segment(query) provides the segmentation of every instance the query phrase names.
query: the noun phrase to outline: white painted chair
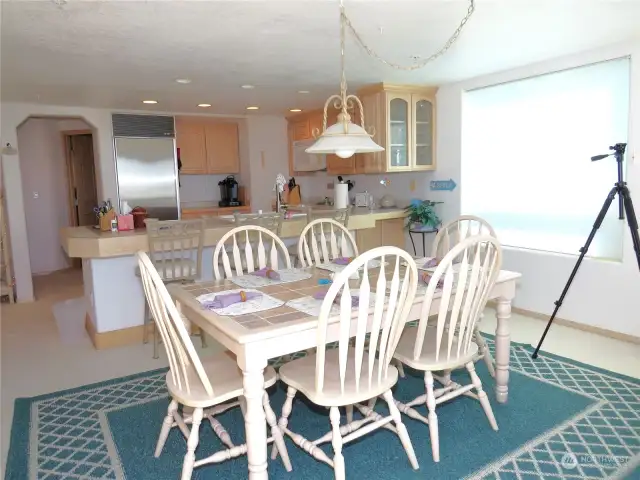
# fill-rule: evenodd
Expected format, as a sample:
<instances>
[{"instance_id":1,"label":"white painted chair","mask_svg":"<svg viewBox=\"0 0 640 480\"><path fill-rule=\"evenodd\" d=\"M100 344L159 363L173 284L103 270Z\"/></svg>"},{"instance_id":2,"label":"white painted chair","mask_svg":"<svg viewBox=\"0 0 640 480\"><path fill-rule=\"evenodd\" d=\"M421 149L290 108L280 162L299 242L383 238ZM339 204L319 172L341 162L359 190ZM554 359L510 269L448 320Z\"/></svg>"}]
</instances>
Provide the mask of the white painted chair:
<instances>
[{"instance_id":1,"label":"white painted chair","mask_svg":"<svg viewBox=\"0 0 640 480\"><path fill-rule=\"evenodd\" d=\"M190 480L194 468L209 463L218 463L247 453L247 444L235 445L222 425L214 416L240 405L244 415L243 376L235 362L224 353L208 357L201 361L191 341L184 323L161 278L146 253L138 252L137 256L146 298L166 350L170 368L166 378L167 387L172 398L162 425L154 455L159 458L171 428L177 426L187 440L187 452L184 459L181 480ZM195 451L198 445L200 424L203 418L208 419L214 431L226 448L200 460L196 460ZM266 419L271 429L272 437L267 441L277 443L279 451L283 451L282 460L289 472L291 467L283 436L266 392L263 399ZM276 383L277 376L273 368L267 367L264 373L266 389ZM194 410L188 415L181 415L178 411L179 404Z\"/></svg>"},{"instance_id":2,"label":"white painted chair","mask_svg":"<svg viewBox=\"0 0 640 480\"><path fill-rule=\"evenodd\" d=\"M348 224L352 208L351 206L340 209L313 209L310 205L306 211L307 226L308 225L315 220L322 219L331 219L337 222L344 227L348 227ZM295 265L299 264L298 249L298 243L288 246L288 250L293 263Z\"/></svg>"},{"instance_id":3,"label":"white painted chair","mask_svg":"<svg viewBox=\"0 0 640 480\"><path fill-rule=\"evenodd\" d=\"M466 238L447 253L435 271L428 285L418 326L405 328L394 355L394 358L413 368L424 372L426 393L406 404L397 402L398 408L409 417L427 423L429 427L434 461L439 462L439 438L436 406L464 394L479 400L492 428L497 431L498 427L488 398L474 367L474 363L477 358L478 346L473 342L475 327L500 271L502 253L500 245L495 237L484 235ZM455 370L466 366L471 378L471 384L463 386L453 382L447 377L442 380L443 388L434 391L434 372ZM428 327L430 309L433 302L439 302L439 307L436 327ZM413 407L427 403L428 417L422 415ZM443 283L441 295L436 296L436 288L441 279ZM461 257L461 264L453 262ZM475 388L476 394L469 392Z\"/></svg>"},{"instance_id":4,"label":"white painted chair","mask_svg":"<svg viewBox=\"0 0 640 480\"><path fill-rule=\"evenodd\" d=\"M291 438L293 442L315 458L333 467L336 479L345 480L345 470L342 446L382 426L398 435L413 468L418 469L418 463L408 434L391 392L398 379L397 369L390 363L412 305L417 287L417 270L409 254L395 247L380 247L368 251L355 259L336 276L323 301L318 320L317 353L285 364L279 370L280 379L288 386L287 396L279 423L281 430ZM330 409L331 431L313 442L288 429L288 418L291 412L293 400L298 390L314 403ZM341 426L339 407L355 405L364 417ZM363 403L382 395L389 406L390 415L384 417ZM338 348L326 349L326 339L329 329L339 334ZM364 265L359 288L351 289L349 278ZM318 445L332 441L334 455L332 460ZM370 270L366 267L368 261L380 259L383 265ZM357 309L352 309L352 295L360 297ZM334 306L338 299L339 321L335 321ZM369 350L365 350L365 336L370 331ZM356 332L355 345L349 340L354 327ZM401 264L403 260L409 265L401 276ZM387 299L387 280L391 280ZM279 453L274 447L272 459Z\"/></svg>"},{"instance_id":5,"label":"white painted chair","mask_svg":"<svg viewBox=\"0 0 640 480\"><path fill-rule=\"evenodd\" d=\"M479 235L489 235L497 239L496 234L492 226L485 220L477 216L463 215L446 224L438 233L435 238L432 249L431 256L437 258L442 258L454 246L470 236ZM474 336L474 341L479 345L478 358L483 358L488 370L492 377L495 377L495 362L479 329L480 322L478 322Z\"/></svg>"},{"instance_id":6,"label":"white painted chair","mask_svg":"<svg viewBox=\"0 0 640 480\"><path fill-rule=\"evenodd\" d=\"M214 278L219 279L242 275L267 267L277 271L281 260L284 262L283 268L291 268L291 261L285 244L278 236L266 228L254 225L247 225L232 229L220 239L214 251L213 258ZM233 266L230 258L230 254L233 261ZM221 266L224 272L220 271Z\"/></svg>"},{"instance_id":7,"label":"white painted chair","mask_svg":"<svg viewBox=\"0 0 640 480\"><path fill-rule=\"evenodd\" d=\"M311 221L303 230L299 238L298 245L298 259L303 267L327 263L338 257L347 257L358 256L358 252L355 240L347 228L336 220L324 218Z\"/></svg>"},{"instance_id":8,"label":"white painted chair","mask_svg":"<svg viewBox=\"0 0 640 480\"><path fill-rule=\"evenodd\" d=\"M162 221L155 219L147 219L145 222L149 247L149 256L161 279L166 283L189 283L201 278L203 240L204 236L204 220L200 219L184 220L170 220ZM147 304L145 305L143 343L148 343L148 333L151 317ZM156 327L154 328L153 337L153 358L158 359L158 344L160 338ZM202 346L206 347L206 336L200 331ZM135 273L139 276L139 270Z\"/></svg>"}]
</instances>

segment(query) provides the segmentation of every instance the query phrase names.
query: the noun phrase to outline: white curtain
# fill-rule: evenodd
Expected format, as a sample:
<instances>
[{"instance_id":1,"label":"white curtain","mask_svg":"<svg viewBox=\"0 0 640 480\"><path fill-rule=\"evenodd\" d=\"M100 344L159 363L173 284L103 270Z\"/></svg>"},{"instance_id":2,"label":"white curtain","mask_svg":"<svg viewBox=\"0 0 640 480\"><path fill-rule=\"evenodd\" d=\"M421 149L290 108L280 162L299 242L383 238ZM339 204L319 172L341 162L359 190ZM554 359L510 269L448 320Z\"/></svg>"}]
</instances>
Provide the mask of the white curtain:
<instances>
[{"instance_id":1,"label":"white curtain","mask_svg":"<svg viewBox=\"0 0 640 480\"><path fill-rule=\"evenodd\" d=\"M590 162L590 156L609 152L608 147L617 143L626 143L628 134L630 63L628 57L465 92L463 100L462 121L462 165L461 194L462 213L481 216L493 225L501 242L505 245L554 252L579 254L579 248L584 244L603 203L617 179L617 166L613 156L597 162ZM622 233L627 227L618 217L618 204L616 199L588 252L588 256L618 260L622 259Z\"/></svg>"}]
</instances>

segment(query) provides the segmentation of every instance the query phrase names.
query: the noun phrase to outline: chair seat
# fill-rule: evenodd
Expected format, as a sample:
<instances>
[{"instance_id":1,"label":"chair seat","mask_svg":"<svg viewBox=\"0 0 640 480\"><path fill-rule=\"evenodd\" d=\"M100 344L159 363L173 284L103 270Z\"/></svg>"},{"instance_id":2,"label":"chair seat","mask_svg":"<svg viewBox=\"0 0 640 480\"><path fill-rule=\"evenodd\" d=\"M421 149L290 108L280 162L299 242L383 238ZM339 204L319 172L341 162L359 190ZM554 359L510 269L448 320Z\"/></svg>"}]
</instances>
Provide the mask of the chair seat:
<instances>
[{"instance_id":1,"label":"chair seat","mask_svg":"<svg viewBox=\"0 0 640 480\"><path fill-rule=\"evenodd\" d=\"M359 389L356 389L355 369L353 367L355 359L355 352L351 348L347 361L349 366L346 372L344 395L341 393L339 359L339 349L326 350L325 359L323 392L318 393L315 388L316 358L315 354L294 360L279 368L279 377L283 382L301 392L314 403L321 406L343 406L362 402L381 395L397 383L398 375L398 370L390 364L387 377L378 382L377 378L378 360L374 361L371 387L368 383L368 371L369 367L368 352L365 351L362 366Z\"/></svg>"},{"instance_id":2,"label":"chair seat","mask_svg":"<svg viewBox=\"0 0 640 480\"><path fill-rule=\"evenodd\" d=\"M425 338L421 355L416 361L413 357L413 353L418 331L418 327L406 327L402 335L395 352L394 358L411 367L420 370L431 371L452 369L463 366L473 360L478 351L477 343L471 342L470 347L466 354L454 358L454 352L457 352L458 344L458 337L454 337L451 349L452 356L447 361L447 353L448 349L447 338L447 334L444 335L440 348L438 359L436 359L437 345L437 333L435 327L427 327Z\"/></svg>"},{"instance_id":3,"label":"chair seat","mask_svg":"<svg viewBox=\"0 0 640 480\"><path fill-rule=\"evenodd\" d=\"M241 371L234 360L225 353L221 353L208 357L201 358L206 376L210 379L214 394L213 396L209 395L202 385L195 370L190 366L187 373L189 380L190 391L188 393L184 385L181 387L174 383L170 370L166 376L167 387L172 397L180 403L184 405L196 408L204 408L236 398L243 395L243 376ZM275 384L278 376L272 367L267 367L264 372L265 382L263 387L267 388Z\"/></svg>"}]
</instances>

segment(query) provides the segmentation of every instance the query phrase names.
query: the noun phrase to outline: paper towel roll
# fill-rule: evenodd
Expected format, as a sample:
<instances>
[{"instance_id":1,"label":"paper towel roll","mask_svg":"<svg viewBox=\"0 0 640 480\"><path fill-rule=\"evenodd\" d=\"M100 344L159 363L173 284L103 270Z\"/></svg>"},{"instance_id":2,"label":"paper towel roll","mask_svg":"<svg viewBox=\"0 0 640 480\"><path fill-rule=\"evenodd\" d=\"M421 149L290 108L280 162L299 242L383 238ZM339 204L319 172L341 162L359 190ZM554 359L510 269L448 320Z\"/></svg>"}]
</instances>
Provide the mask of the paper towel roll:
<instances>
[{"instance_id":1,"label":"paper towel roll","mask_svg":"<svg viewBox=\"0 0 640 480\"><path fill-rule=\"evenodd\" d=\"M348 191L348 184L335 183L334 188L334 208L339 209L346 208L349 202Z\"/></svg>"}]
</instances>

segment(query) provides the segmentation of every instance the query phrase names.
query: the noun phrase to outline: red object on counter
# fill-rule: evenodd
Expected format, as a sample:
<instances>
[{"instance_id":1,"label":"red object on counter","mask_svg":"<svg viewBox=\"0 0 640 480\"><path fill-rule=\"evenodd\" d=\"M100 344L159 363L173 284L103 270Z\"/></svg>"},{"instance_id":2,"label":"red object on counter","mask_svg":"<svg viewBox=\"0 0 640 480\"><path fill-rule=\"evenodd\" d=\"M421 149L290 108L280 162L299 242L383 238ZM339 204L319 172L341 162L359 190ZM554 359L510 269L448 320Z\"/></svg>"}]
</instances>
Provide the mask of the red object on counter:
<instances>
[{"instance_id":1,"label":"red object on counter","mask_svg":"<svg viewBox=\"0 0 640 480\"><path fill-rule=\"evenodd\" d=\"M117 215L117 221L118 231L128 231L134 229L134 217L131 213L126 215Z\"/></svg>"},{"instance_id":2,"label":"red object on counter","mask_svg":"<svg viewBox=\"0 0 640 480\"><path fill-rule=\"evenodd\" d=\"M132 214L134 218L134 229L145 229L146 227L145 221L148 216L147 210L142 207L137 207L132 210Z\"/></svg>"}]
</instances>

